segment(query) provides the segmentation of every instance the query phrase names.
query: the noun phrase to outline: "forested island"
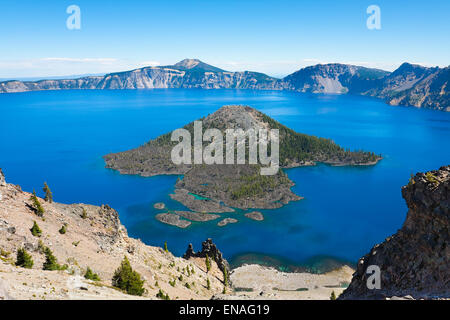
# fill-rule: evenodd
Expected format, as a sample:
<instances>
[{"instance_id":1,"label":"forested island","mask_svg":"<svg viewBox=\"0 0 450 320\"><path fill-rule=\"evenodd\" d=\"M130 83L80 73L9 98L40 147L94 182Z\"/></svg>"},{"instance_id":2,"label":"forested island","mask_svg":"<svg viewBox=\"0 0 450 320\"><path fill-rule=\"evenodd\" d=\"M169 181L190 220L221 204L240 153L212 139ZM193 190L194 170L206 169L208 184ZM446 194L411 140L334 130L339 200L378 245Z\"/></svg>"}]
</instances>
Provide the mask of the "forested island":
<instances>
[{"instance_id":1,"label":"forested island","mask_svg":"<svg viewBox=\"0 0 450 320\"><path fill-rule=\"evenodd\" d=\"M177 181L172 199L180 202L194 212L213 213L230 212L237 208L244 210L256 208L263 209L278 208L292 201L302 199L292 192L290 188L294 185L282 168L289 168L314 165L318 162L334 165L375 165L382 157L371 152L346 150L329 139L298 133L251 107L234 105L223 107L206 117L201 119L203 133L208 129L217 129L224 133L226 129L278 129L279 135L279 161L280 169L273 175L261 175L260 170L263 166L259 164L225 164L181 164L177 165L172 162L171 150L178 143L171 141L171 132L160 136L137 148L127 151L105 155L106 167L116 170L123 174L135 174L147 177L157 175L168 174L183 175ZM177 212L167 212L161 216L165 223L186 227L186 223L176 217L171 217ZM194 135L194 121L182 127ZM248 142L245 147L247 160L249 148ZM206 146L209 142L202 142Z\"/></svg>"}]
</instances>

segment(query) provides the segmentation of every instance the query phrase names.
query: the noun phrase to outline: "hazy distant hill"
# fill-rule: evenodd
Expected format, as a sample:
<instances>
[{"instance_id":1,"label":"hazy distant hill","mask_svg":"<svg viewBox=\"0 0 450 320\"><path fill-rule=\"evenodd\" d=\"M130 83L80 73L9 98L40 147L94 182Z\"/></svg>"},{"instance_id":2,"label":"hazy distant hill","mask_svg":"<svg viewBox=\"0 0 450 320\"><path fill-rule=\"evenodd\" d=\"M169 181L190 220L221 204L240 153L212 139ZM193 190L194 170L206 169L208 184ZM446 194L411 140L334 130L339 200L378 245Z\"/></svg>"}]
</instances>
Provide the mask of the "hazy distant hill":
<instances>
[{"instance_id":1,"label":"hazy distant hill","mask_svg":"<svg viewBox=\"0 0 450 320\"><path fill-rule=\"evenodd\" d=\"M88 76L75 79L60 79L33 81L19 81L15 80L0 82L0 93L45 90L82 89L141 89L164 88L191 88L214 89L227 88L265 90L289 90L302 92L351 94L368 95L381 98L391 105L400 105L422 107L439 110L450 111L450 100L447 87L450 77L449 67L445 68L429 68L405 63L392 73L383 70L343 64L333 64L317 65L304 68L282 79L274 78L262 73L248 71L238 72L230 72L210 65L196 59L185 59L172 66L145 67L129 71L107 74L103 76Z\"/></svg>"},{"instance_id":2,"label":"hazy distant hill","mask_svg":"<svg viewBox=\"0 0 450 320\"><path fill-rule=\"evenodd\" d=\"M381 70L343 64L328 64L322 65L317 65L304 68L284 78L283 81L288 89L304 92L323 93L361 93L379 84L382 79L390 74L389 72Z\"/></svg>"}]
</instances>

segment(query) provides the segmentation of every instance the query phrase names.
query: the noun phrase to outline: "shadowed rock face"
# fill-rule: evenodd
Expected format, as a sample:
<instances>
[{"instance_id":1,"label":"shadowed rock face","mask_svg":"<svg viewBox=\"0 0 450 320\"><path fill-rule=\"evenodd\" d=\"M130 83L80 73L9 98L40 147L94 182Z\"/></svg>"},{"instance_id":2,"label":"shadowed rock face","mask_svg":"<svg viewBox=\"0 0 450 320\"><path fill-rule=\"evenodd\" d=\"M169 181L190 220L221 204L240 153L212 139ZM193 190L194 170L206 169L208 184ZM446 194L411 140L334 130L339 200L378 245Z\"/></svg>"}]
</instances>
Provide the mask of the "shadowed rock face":
<instances>
[{"instance_id":1,"label":"shadowed rock face","mask_svg":"<svg viewBox=\"0 0 450 320\"><path fill-rule=\"evenodd\" d=\"M368 298L379 299L395 296L404 296L409 295L415 298L450 298L450 237L449 233L450 215L450 165L437 170L424 173L419 173L411 179L408 185L402 188L402 194L407 203L409 209L405 223L401 229L382 243L373 247L369 253L359 260L357 269L350 285L339 298L344 299L364 299ZM368 276L366 271L369 265L376 265L380 267L381 273L381 289L369 290L366 285Z\"/></svg>"}]
</instances>

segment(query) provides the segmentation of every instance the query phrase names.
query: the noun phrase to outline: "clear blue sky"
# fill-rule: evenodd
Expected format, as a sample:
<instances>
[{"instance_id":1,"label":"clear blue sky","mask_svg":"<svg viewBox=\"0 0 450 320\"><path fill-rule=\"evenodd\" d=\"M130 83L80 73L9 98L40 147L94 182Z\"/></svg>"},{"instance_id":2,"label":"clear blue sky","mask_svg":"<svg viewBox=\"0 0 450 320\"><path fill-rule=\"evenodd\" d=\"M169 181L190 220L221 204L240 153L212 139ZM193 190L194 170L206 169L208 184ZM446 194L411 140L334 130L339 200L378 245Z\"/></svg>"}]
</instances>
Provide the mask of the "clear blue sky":
<instances>
[{"instance_id":1,"label":"clear blue sky","mask_svg":"<svg viewBox=\"0 0 450 320\"><path fill-rule=\"evenodd\" d=\"M110 72L124 70L151 64L172 64L184 58L198 58L208 63L230 70L251 70L264 72L277 76L285 75L307 65L330 62L352 63L392 70L404 61L429 65L446 66L450 64L450 1L384 0L380 1L348 0L301 1L297 0L258 1L234 0L221 1L207 0L124 1L80 0L64 1L0 0L0 78L28 77ZM67 30L66 25L66 8L73 3L81 8L81 30ZM369 30L366 26L366 8L373 3L381 8L381 30Z\"/></svg>"}]
</instances>

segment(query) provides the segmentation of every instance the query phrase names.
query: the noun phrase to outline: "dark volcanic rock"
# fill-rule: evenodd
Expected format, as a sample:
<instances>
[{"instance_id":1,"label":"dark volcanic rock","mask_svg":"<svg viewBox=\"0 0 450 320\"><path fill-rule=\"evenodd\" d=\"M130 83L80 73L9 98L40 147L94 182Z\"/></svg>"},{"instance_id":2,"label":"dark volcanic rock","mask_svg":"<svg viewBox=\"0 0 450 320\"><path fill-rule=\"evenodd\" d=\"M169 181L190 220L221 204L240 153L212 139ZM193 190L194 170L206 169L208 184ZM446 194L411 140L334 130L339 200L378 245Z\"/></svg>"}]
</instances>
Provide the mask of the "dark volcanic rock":
<instances>
[{"instance_id":1,"label":"dark volcanic rock","mask_svg":"<svg viewBox=\"0 0 450 320\"><path fill-rule=\"evenodd\" d=\"M184 175L183 179L177 182L176 187L181 190L189 190L189 192L200 195L210 200L195 200L198 204L211 205L220 206L226 208L230 207L243 209L252 208L269 209L278 208L292 201L296 201L302 199L291 191L291 187L295 184L280 170L276 175L262 177L259 173L259 167L256 165L224 165L214 165L196 166ZM252 192L245 191L253 188L258 191ZM208 212L224 212L226 211L214 211L205 210ZM227 207L222 206L221 203L225 204ZM191 209L186 203L183 203Z\"/></svg>"},{"instance_id":2,"label":"dark volcanic rock","mask_svg":"<svg viewBox=\"0 0 450 320\"><path fill-rule=\"evenodd\" d=\"M339 298L344 299L352 299L383 298L395 296L405 296L409 295L415 298L450 298L450 237L449 233L450 219L450 165L437 170L425 173L419 173L411 179L408 185L402 188L402 194L407 203L409 210L403 226L397 233L387 239L382 243L373 247L370 253L361 258L350 285ZM366 285L368 276L366 271L369 265L378 265L381 272L381 289L369 290Z\"/></svg>"},{"instance_id":3,"label":"dark volcanic rock","mask_svg":"<svg viewBox=\"0 0 450 320\"><path fill-rule=\"evenodd\" d=\"M192 257L196 257L205 258L207 256L215 261L222 272L225 268L230 271L229 263L223 258L222 254L210 238L202 242L202 250L198 252L194 252L192 244L189 244L188 248L186 252L183 256L184 259L188 259Z\"/></svg>"}]
</instances>

